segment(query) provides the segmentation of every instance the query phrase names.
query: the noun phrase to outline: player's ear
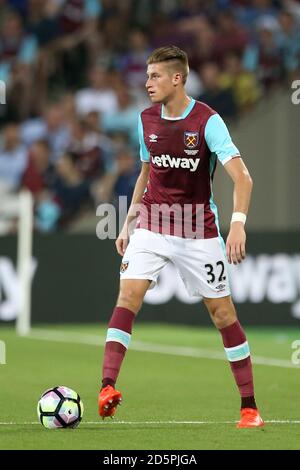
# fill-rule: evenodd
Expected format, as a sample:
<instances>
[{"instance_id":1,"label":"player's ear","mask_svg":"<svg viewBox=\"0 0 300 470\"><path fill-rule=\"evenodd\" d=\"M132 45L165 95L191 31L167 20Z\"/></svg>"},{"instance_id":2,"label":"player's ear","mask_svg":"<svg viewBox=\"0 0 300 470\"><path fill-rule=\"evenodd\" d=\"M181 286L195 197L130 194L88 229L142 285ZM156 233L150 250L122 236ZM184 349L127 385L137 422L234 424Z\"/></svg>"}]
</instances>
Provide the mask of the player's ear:
<instances>
[{"instance_id":1,"label":"player's ear","mask_svg":"<svg viewBox=\"0 0 300 470\"><path fill-rule=\"evenodd\" d=\"M172 80L174 85L176 86L182 81L182 77L180 73L178 72L176 73L174 73L173 76L173 80Z\"/></svg>"}]
</instances>

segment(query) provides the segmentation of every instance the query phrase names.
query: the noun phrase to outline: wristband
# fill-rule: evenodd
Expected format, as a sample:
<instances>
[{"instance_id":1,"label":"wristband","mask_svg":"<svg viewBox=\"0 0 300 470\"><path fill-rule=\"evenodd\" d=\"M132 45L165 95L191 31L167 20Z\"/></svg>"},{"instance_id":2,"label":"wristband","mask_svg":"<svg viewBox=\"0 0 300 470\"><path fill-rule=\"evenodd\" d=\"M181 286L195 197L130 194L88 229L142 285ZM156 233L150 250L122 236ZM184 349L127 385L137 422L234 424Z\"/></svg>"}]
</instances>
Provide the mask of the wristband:
<instances>
[{"instance_id":1,"label":"wristband","mask_svg":"<svg viewBox=\"0 0 300 470\"><path fill-rule=\"evenodd\" d=\"M236 222L242 222L244 225L246 222L246 214L245 214L241 212L235 212L232 214L231 223Z\"/></svg>"}]
</instances>

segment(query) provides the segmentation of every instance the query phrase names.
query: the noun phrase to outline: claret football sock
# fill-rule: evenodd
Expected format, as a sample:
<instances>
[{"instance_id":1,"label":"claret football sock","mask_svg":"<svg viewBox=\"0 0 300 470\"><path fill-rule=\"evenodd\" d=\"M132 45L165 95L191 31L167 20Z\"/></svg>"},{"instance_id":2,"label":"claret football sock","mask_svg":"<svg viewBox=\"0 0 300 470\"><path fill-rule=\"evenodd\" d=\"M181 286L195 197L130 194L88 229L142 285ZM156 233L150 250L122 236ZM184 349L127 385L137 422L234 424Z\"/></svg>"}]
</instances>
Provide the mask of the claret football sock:
<instances>
[{"instance_id":1,"label":"claret football sock","mask_svg":"<svg viewBox=\"0 0 300 470\"><path fill-rule=\"evenodd\" d=\"M125 355L130 343L132 328L135 318L135 314L128 309L121 307L115 307L114 311L108 326L104 356L102 378L103 376L102 384L102 388L110 385L114 387Z\"/></svg>"},{"instance_id":2,"label":"claret football sock","mask_svg":"<svg viewBox=\"0 0 300 470\"><path fill-rule=\"evenodd\" d=\"M256 408L254 397L254 390L252 368L249 346L244 332L238 320L234 323L227 327L220 329L220 332L222 336L225 352L230 363L231 368L242 399L242 408Z\"/></svg>"}]
</instances>

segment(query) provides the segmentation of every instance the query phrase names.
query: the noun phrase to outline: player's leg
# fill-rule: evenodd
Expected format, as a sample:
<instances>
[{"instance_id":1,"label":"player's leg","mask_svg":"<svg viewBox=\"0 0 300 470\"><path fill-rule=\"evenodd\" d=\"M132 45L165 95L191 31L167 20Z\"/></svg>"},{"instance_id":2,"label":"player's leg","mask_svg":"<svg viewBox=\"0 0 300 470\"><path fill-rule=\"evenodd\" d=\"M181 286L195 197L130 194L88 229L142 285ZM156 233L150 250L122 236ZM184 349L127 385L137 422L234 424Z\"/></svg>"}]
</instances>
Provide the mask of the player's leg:
<instances>
[{"instance_id":1,"label":"player's leg","mask_svg":"<svg viewBox=\"0 0 300 470\"><path fill-rule=\"evenodd\" d=\"M108 326L104 355L102 373L102 386L99 398L99 413L101 417L113 416L116 410L116 406L120 404L122 399L121 393L114 388L121 368L122 363L130 343L133 324L136 316L141 307L145 295L150 285L151 281L144 279L125 279L120 281L120 288L117 302Z\"/></svg>"},{"instance_id":2,"label":"player's leg","mask_svg":"<svg viewBox=\"0 0 300 470\"><path fill-rule=\"evenodd\" d=\"M136 315L140 309L145 295L150 285L150 281L143 279L125 279L120 281L120 289L116 306L111 317L108 327L103 365L103 373L102 388L108 385L115 386L124 357L129 346L133 326Z\"/></svg>"},{"instance_id":3,"label":"player's leg","mask_svg":"<svg viewBox=\"0 0 300 470\"><path fill-rule=\"evenodd\" d=\"M241 413L242 417L237 427L253 427L262 426L263 422L257 410L254 394L253 376L251 359L249 347L245 333L237 317L235 308L232 301L231 296L226 296L219 298L203 298L204 302L208 310L214 324L221 334L226 355L229 361L233 375L241 397Z\"/></svg>"},{"instance_id":4,"label":"player's leg","mask_svg":"<svg viewBox=\"0 0 300 470\"><path fill-rule=\"evenodd\" d=\"M166 255L168 247L164 239L159 234L155 234L146 230L139 229L135 231L131 238L123 258L121 265L120 276L121 276L120 287L117 303L108 326L104 355L102 377L102 388L99 398L99 414L103 417L113 415L117 404L119 404L122 395L114 389L120 370L121 366L130 342L133 324L136 316L141 307L145 295L148 289L154 285L161 270L167 264L168 260Z\"/></svg>"},{"instance_id":5,"label":"player's leg","mask_svg":"<svg viewBox=\"0 0 300 470\"><path fill-rule=\"evenodd\" d=\"M241 396L242 404L242 410L250 410L249 414L257 415L254 393L252 370L249 348L245 334L238 320L234 306L231 300L227 269L227 264L220 237L208 239L195 239L186 241L186 250L177 249L173 262L177 267L190 296L202 296L214 323L221 333L226 353L230 362L231 368Z\"/></svg>"}]
</instances>

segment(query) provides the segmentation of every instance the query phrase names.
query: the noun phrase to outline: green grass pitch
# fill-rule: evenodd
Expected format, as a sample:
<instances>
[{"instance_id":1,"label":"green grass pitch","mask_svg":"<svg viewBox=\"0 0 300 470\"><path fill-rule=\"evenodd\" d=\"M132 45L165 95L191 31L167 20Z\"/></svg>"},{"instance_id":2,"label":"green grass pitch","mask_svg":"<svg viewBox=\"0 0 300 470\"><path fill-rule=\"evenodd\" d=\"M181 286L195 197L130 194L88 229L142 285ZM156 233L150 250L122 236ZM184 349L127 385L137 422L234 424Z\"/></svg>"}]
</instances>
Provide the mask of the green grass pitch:
<instances>
[{"instance_id":1,"label":"green grass pitch","mask_svg":"<svg viewBox=\"0 0 300 470\"><path fill-rule=\"evenodd\" d=\"M228 364L223 358L224 354L219 334L215 329L164 325L140 325L136 323L131 347L128 352L118 382L118 388L123 392L123 405L118 408L115 420L100 421L97 414L97 393L99 386L103 349L106 327L97 325L73 325L34 329L30 337L22 338L17 337L13 328L1 326L0 339L6 344L6 365L0 365L0 449L79 449L128 450L143 449L147 450L244 449L300 449L300 366L293 367L291 360L293 340L300 339L300 329L246 329L254 361L254 371L257 400L262 416L267 422L265 428L240 430L236 429L235 424L239 417L239 396ZM74 430L47 430L38 423L36 412L37 401L44 390L57 385L66 385L76 390L84 401L85 410L82 423Z\"/></svg>"}]
</instances>

